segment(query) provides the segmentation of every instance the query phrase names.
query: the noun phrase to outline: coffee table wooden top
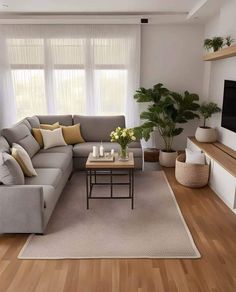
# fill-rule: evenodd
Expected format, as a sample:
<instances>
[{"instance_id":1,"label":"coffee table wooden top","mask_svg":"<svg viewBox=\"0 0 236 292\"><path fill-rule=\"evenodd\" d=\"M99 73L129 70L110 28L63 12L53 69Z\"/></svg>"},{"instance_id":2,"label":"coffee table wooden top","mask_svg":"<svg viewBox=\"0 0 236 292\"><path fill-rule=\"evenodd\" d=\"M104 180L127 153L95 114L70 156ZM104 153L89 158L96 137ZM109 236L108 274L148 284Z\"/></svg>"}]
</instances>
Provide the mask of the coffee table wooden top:
<instances>
[{"instance_id":1,"label":"coffee table wooden top","mask_svg":"<svg viewBox=\"0 0 236 292\"><path fill-rule=\"evenodd\" d=\"M94 162L95 161L89 161L90 157L91 155L92 157L92 153L89 154L86 164L86 168L89 169L117 169L134 168L134 161L133 154L131 151L129 154L129 160L125 161L120 161L118 158L118 153L116 153L114 154L115 158L113 162L102 162L98 161Z\"/></svg>"}]
</instances>

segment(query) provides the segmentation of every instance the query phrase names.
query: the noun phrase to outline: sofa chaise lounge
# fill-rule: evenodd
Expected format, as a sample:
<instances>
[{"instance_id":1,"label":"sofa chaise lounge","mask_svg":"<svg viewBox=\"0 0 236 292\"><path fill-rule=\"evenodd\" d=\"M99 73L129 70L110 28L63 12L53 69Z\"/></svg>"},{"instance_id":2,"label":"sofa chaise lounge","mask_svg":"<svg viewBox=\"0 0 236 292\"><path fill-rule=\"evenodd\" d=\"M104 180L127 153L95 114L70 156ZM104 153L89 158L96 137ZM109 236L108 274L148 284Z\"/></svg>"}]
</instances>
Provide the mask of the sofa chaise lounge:
<instances>
[{"instance_id":1,"label":"sofa chaise lounge","mask_svg":"<svg viewBox=\"0 0 236 292\"><path fill-rule=\"evenodd\" d=\"M99 145L102 141L106 152L112 149L118 150L118 144L110 142L110 132L114 130L117 126L125 127L125 120L124 116L101 116L59 115L45 115L41 116L35 116L26 118L11 127L2 130L0 138L0 152L10 152L11 143L18 143L25 148L31 157L33 165L38 175L34 177L25 177L25 184L8 186L0 184L0 233L43 233L59 198L73 170L83 170L89 153L92 149L92 145ZM81 133L86 142L80 144L56 147L48 149L41 149L34 153L35 140L31 132L31 128L39 128L40 124L52 124L58 121L60 125L68 126L80 123ZM135 169L142 169L143 161L143 155L141 145L139 141L130 144L129 149L134 153Z\"/></svg>"}]
</instances>

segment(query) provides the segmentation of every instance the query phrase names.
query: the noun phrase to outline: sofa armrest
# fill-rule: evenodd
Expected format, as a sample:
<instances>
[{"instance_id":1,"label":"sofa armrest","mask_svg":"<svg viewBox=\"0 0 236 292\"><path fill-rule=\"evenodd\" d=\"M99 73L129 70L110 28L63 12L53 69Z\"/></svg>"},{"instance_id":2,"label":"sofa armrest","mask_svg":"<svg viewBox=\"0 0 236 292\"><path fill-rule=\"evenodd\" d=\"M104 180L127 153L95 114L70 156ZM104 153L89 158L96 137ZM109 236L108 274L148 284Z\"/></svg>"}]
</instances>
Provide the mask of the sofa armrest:
<instances>
[{"instance_id":1,"label":"sofa armrest","mask_svg":"<svg viewBox=\"0 0 236 292\"><path fill-rule=\"evenodd\" d=\"M22 185L6 186L2 185L0 188L0 233L43 233L43 186Z\"/></svg>"}]
</instances>

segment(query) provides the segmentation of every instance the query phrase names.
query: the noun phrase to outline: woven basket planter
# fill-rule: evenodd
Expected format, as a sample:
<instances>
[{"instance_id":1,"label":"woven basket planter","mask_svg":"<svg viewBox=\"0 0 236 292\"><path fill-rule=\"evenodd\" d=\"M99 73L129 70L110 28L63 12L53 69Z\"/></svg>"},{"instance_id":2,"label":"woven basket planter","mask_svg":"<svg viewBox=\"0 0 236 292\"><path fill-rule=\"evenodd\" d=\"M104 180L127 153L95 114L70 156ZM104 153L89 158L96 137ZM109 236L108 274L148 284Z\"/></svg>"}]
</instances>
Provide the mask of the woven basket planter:
<instances>
[{"instance_id":1,"label":"woven basket planter","mask_svg":"<svg viewBox=\"0 0 236 292\"><path fill-rule=\"evenodd\" d=\"M199 188L203 187L208 184L210 167L206 163L205 165L197 164L193 164L185 163L186 158L185 154L182 154L177 157L176 161L175 176L177 181L181 184L187 187L194 188Z\"/></svg>"}]
</instances>

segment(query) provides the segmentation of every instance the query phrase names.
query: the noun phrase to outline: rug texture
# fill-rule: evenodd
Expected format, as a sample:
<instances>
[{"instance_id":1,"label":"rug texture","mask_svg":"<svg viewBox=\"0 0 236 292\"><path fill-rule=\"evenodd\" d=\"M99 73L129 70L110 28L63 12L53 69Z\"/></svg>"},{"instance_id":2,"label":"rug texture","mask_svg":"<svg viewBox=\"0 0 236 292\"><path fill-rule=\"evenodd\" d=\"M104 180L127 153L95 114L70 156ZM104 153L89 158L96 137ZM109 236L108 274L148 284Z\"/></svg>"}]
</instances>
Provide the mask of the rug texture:
<instances>
[{"instance_id":1,"label":"rug texture","mask_svg":"<svg viewBox=\"0 0 236 292\"><path fill-rule=\"evenodd\" d=\"M55 209L46 230L45 235L31 235L22 249L18 257L21 259L44 259L89 258L199 258L200 256L178 206L174 195L163 172L159 171L153 172L141 172L135 174L135 208L131 211L131 204L130 200L90 200L90 210L86 209L85 175L82 173L75 173L63 192ZM109 192L109 187L105 186L94 186L94 194L98 195L102 195ZM114 195L124 195L128 194L127 186L116 186L114 189ZM127 177L121 176L115 179L123 182Z\"/></svg>"}]
</instances>

